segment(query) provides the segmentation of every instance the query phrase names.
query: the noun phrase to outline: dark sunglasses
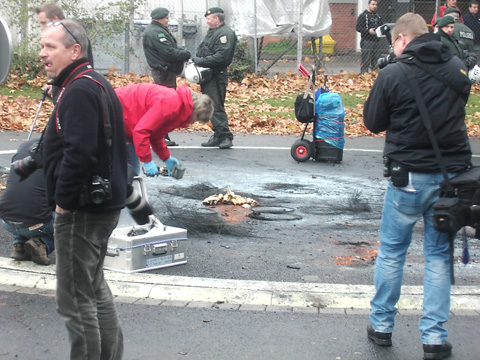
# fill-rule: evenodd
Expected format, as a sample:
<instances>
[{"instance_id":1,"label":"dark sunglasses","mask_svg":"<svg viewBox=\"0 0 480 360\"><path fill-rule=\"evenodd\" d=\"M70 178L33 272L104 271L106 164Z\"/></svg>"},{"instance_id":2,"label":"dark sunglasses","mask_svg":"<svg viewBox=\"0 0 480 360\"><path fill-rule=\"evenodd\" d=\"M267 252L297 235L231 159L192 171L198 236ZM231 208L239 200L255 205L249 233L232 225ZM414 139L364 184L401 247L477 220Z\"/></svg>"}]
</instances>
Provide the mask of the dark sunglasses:
<instances>
[{"instance_id":1,"label":"dark sunglasses","mask_svg":"<svg viewBox=\"0 0 480 360\"><path fill-rule=\"evenodd\" d=\"M46 24L46 27L51 26L55 26L62 25L67 32L71 35L74 40L76 44L80 44L78 40L75 36L67 27L63 22L59 21L54 21L56 22L51 22Z\"/></svg>"}]
</instances>

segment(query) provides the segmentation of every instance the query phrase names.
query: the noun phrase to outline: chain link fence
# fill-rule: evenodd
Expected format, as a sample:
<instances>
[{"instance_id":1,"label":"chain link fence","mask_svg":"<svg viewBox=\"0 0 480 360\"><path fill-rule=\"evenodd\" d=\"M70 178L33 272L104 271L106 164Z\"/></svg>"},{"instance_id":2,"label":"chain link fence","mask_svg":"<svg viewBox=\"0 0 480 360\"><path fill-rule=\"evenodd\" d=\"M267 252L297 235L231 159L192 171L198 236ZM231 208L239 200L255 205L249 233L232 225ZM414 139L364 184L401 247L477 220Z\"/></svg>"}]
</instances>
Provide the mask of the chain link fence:
<instances>
[{"instance_id":1,"label":"chain link fence","mask_svg":"<svg viewBox=\"0 0 480 360\"><path fill-rule=\"evenodd\" d=\"M66 0L58 4L65 10L66 16L79 19L84 23L92 37L96 70L104 72L114 69L121 73L149 74L142 46L142 32L150 22L150 12L157 6L169 8L171 21L170 26L180 45L186 47L193 55L208 30L204 16L208 8L218 6L225 10L227 24L231 26L240 38L247 41L249 52L258 74L295 71L299 62L307 66L314 65L329 75L341 72L360 72L360 60L359 33L355 31L356 19L368 6L368 0L245 0L238 2L227 0L165 0L160 3L148 0L125 0L100 6L101 2L90 0ZM443 4L436 0L378 0L378 13L385 23L391 23L408 11L420 13L429 25L436 8ZM26 0L7 0L6 6L0 10L0 15L9 22L15 14L9 10L12 6L27 12L25 27L14 25L14 40L38 39L39 31L35 8L43 3ZM378 42L382 55L388 54L388 44L385 38ZM458 0L457 5L463 14L468 11L468 0ZM109 27L109 22L117 22L116 28Z\"/></svg>"}]
</instances>

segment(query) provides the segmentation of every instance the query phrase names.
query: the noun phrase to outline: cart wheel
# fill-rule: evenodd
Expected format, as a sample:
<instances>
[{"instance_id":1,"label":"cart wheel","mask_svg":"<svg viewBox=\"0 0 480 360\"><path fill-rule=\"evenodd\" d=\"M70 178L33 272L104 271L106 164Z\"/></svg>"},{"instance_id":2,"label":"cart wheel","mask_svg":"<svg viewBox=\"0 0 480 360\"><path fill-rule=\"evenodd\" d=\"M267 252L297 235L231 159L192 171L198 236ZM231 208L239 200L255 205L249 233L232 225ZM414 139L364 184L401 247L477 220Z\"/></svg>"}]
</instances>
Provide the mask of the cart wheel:
<instances>
[{"instance_id":1,"label":"cart wheel","mask_svg":"<svg viewBox=\"0 0 480 360\"><path fill-rule=\"evenodd\" d=\"M302 139L304 140L298 140L292 145L291 150L291 155L293 159L299 162L304 162L308 160L313 154L313 150L314 146L312 142L307 140Z\"/></svg>"}]
</instances>

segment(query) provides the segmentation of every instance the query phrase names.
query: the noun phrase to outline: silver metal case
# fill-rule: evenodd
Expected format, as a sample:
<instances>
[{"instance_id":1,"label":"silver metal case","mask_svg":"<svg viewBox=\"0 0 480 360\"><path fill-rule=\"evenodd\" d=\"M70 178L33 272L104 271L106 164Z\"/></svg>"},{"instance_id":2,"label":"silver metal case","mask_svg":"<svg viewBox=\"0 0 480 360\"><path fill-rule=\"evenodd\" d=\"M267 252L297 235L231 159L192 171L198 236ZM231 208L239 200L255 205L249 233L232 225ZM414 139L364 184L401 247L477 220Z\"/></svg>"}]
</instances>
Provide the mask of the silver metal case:
<instances>
[{"instance_id":1,"label":"silver metal case","mask_svg":"<svg viewBox=\"0 0 480 360\"><path fill-rule=\"evenodd\" d=\"M104 268L110 270L126 273L132 273L145 271L178 265L187 263L187 259L185 254L187 242L187 230L182 228L173 227L164 225L151 214L151 223L140 226L136 224L130 215L127 208L122 210L118 225L111 234L108 244L107 253L104 262ZM143 197L147 197L145 186L141 177L135 177L132 184Z\"/></svg>"}]
</instances>

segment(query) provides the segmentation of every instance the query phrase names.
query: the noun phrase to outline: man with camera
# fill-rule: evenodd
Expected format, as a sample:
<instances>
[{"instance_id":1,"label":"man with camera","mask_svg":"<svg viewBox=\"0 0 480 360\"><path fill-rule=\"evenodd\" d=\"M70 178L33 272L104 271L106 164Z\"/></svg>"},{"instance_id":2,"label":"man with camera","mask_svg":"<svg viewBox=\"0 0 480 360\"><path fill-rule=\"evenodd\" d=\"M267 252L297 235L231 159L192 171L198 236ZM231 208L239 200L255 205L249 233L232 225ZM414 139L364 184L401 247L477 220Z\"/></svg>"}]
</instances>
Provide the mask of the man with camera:
<instances>
[{"instance_id":1,"label":"man with camera","mask_svg":"<svg viewBox=\"0 0 480 360\"><path fill-rule=\"evenodd\" d=\"M380 72L372 88L363 113L365 126L374 133L386 131L384 154L386 175L390 177L385 197L380 230L380 246L376 263L374 278L376 293L371 301L370 323L367 328L367 336L379 346L391 346L395 315L399 309L395 307L400 297L404 265L415 225L422 217L424 224L424 247L425 264L423 314L419 323L425 359L443 359L451 354L452 346L447 340L448 333L443 324L448 321L450 306L450 253L449 234L436 231L432 221L434 203L439 199L442 174L430 139L421 117L412 88L411 78L415 79L433 124L433 132L438 142L447 172L451 176L466 169L470 164L471 152L465 124L465 105L469 97L470 85L466 68L462 61L452 54L435 33L430 33L422 17L417 14L407 13L398 19L392 31L392 45L396 58Z\"/></svg>"},{"instance_id":2,"label":"man with camera","mask_svg":"<svg viewBox=\"0 0 480 360\"><path fill-rule=\"evenodd\" d=\"M12 165L8 177L6 187L0 199L0 215L2 226L13 235L13 250L10 257L19 261L30 260L40 265L49 265L51 260L47 257L54 249L53 227L54 219L52 210L47 204L43 171L39 170L35 171L38 167L34 167L31 176L25 176L21 170L29 167L33 160L32 153L35 154L35 147L38 140L31 140L21 144L12 159Z\"/></svg>"},{"instance_id":3,"label":"man with camera","mask_svg":"<svg viewBox=\"0 0 480 360\"><path fill-rule=\"evenodd\" d=\"M112 294L103 276L103 264L109 236L117 224L121 210L125 205L127 185L127 162L122 107L112 87L104 77L94 71L87 59L88 38L84 29L79 23L69 20L49 24L42 33L40 57L48 76L52 79L51 83L61 89L51 116L48 122L43 142L43 161L48 203L55 209L54 233L56 241L57 309L65 321L71 346L71 359L121 359L123 351L123 337L120 323L114 306Z\"/></svg>"}]
</instances>

